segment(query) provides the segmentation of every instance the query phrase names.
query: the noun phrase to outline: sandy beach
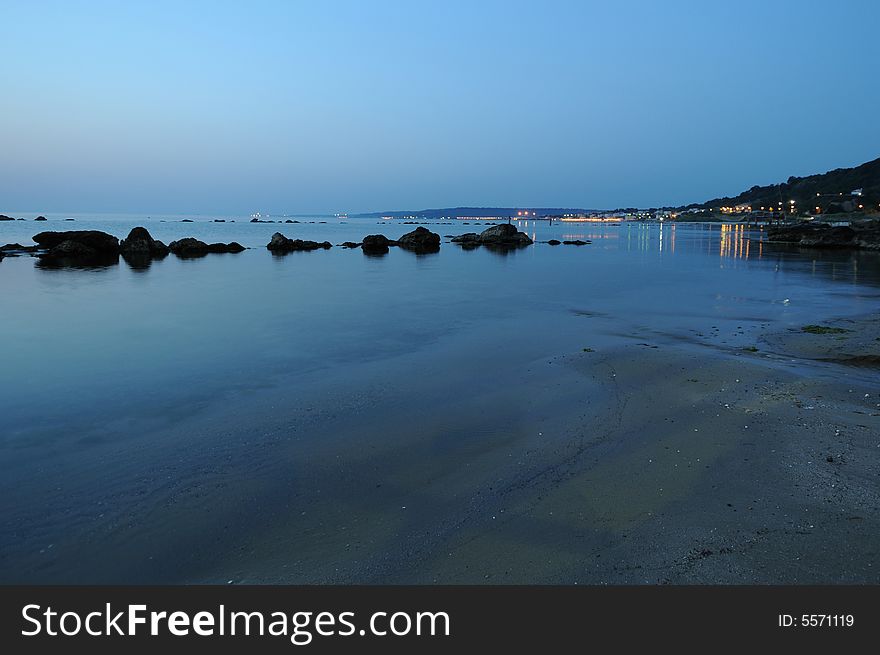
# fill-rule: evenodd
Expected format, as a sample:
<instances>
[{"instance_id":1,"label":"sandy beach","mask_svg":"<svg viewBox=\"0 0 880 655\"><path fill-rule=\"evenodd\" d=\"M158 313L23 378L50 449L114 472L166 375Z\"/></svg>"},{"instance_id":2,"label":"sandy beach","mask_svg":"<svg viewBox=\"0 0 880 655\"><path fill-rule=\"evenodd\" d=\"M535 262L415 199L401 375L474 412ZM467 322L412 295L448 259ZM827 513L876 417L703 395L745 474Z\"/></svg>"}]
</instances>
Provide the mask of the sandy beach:
<instances>
[{"instance_id":1,"label":"sandy beach","mask_svg":"<svg viewBox=\"0 0 880 655\"><path fill-rule=\"evenodd\" d=\"M850 330L845 340L793 331L765 336L767 351L743 353L706 344L693 348L657 348L634 344L609 354L587 353L559 358L561 366L575 370L605 391L611 401L554 465L500 494L498 514L465 530L431 558L394 578L401 582L416 574L419 582L463 582L524 583L539 578L563 584L826 583L877 583L879 543L877 461L880 444L880 399L877 372L854 369L843 373L822 361L878 352L876 318L836 322Z\"/></svg>"}]
</instances>

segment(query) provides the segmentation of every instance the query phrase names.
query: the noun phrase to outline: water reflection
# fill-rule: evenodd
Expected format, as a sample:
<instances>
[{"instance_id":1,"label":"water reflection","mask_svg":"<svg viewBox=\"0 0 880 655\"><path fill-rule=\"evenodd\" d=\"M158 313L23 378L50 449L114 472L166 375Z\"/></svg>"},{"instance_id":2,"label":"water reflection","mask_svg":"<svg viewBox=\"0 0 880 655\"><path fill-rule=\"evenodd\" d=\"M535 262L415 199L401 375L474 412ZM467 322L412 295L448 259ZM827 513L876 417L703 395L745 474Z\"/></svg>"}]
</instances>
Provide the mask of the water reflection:
<instances>
[{"instance_id":1,"label":"water reflection","mask_svg":"<svg viewBox=\"0 0 880 655\"><path fill-rule=\"evenodd\" d=\"M721 224L720 229L719 251L721 257L746 258L750 257L752 239L750 238L751 230L742 224ZM757 241L757 256L760 257L763 253L763 240L759 238Z\"/></svg>"},{"instance_id":2,"label":"water reflection","mask_svg":"<svg viewBox=\"0 0 880 655\"><path fill-rule=\"evenodd\" d=\"M86 258L78 257L52 257L44 256L35 258L36 263L36 267L42 270L100 270L109 268L118 265L119 261L119 255L98 255Z\"/></svg>"}]
</instances>

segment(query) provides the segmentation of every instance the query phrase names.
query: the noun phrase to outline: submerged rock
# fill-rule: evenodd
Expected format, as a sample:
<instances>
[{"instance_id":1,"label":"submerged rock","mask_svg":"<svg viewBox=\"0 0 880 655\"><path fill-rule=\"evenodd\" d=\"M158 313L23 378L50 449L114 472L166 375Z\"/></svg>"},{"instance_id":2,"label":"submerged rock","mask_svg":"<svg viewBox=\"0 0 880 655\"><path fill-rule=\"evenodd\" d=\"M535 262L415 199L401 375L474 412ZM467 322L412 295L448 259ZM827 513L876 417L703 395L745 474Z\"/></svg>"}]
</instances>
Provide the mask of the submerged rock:
<instances>
[{"instance_id":1,"label":"submerged rock","mask_svg":"<svg viewBox=\"0 0 880 655\"><path fill-rule=\"evenodd\" d=\"M0 255L13 256L28 253L34 253L39 250L39 246L24 246L18 243L11 243L0 246Z\"/></svg>"},{"instance_id":2,"label":"submerged rock","mask_svg":"<svg viewBox=\"0 0 880 655\"><path fill-rule=\"evenodd\" d=\"M781 226L768 229L768 241L776 243L793 243L802 247L821 248L838 248L880 250L880 220L853 221L849 226L835 226L825 223L807 223Z\"/></svg>"},{"instance_id":3,"label":"submerged rock","mask_svg":"<svg viewBox=\"0 0 880 655\"><path fill-rule=\"evenodd\" d=\"M297 239L291 239L286 237L280 233L275 232L266 248L275 253L284 253L298 251L311 251L319 249L328 249L332 247L331 243L327 241L321 242Z\"/></svg>"},{"instance_id":4,"label":"submerged rock","mask_svg":"<svg viewBox=\"0 0 880 655\"><path fill-rule=\"evenodd\" d=\"M581 240L577 239L579 240L564 240L562 243L566 245L573 245L580 246L588 244L592 242L588 241Z\"/></svg>"},{"instance_id":5,"label":"submerged rock","mask_svg":"<svg viewBox=\"0 0 880 655\"><path fill-rule=\"evenodd\" d=\"M346 241L341 244L341 247L349 249L353 249L361 247L361 243L349 242L351 241Z\"/></svg>"},{"instance_id":6,"label":"submerged rock","mask_svg":"<svg viewBox=\"0 0 880 655\"><path fill-rule=\"evenodd\" d=\"M418 227L413 231L405 234L397 240L397 245L402 248L417 252L437 252L440 248L440 234L434 233L423 227Z\"/></svg>"},{"instance_id":7,"label":"submerged rock","mask_svg":"<svg viewBox=\"0 0 880 655\"><path fill-rule=\"evenodd\" d=\"M548 244L552 246L560 245L562 243L558 240L554 239L551 239L547 241Z\"/></svg>"},{"instance_id":8,"label":"submerged rock","mask_svg":"<svg viewBox=\"0 0 880 655\"><path fill-rule=\"evenodd\" d=\"M44 216L39 216L34 219L36 221L47 221L46 217Z\"/></svg>"}]
</instances>

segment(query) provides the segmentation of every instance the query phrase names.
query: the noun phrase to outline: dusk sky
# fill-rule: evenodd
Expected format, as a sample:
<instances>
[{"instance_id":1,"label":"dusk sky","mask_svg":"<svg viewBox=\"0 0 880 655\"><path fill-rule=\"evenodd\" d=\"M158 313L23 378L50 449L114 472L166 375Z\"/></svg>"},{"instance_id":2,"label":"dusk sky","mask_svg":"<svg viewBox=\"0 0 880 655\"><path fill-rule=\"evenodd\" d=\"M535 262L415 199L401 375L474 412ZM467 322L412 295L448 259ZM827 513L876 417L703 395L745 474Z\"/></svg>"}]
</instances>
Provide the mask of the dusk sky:
<instances>
[{"instance_id":1,"label":"dusk sky","mask_svg":"<svg viewBox=\"0 0 880 655\"><path fill-rule=\"evenodd\" d=\"M867 1L607 2L15 2L0 0L3 35L0 62L0 211L106 211L200 213L364 211L454 206L557 206L599 208L679 204L742 191L750 186L857 164L880 156L880 86L877 82L880 2Z\"/></svg>"}]
</instances>

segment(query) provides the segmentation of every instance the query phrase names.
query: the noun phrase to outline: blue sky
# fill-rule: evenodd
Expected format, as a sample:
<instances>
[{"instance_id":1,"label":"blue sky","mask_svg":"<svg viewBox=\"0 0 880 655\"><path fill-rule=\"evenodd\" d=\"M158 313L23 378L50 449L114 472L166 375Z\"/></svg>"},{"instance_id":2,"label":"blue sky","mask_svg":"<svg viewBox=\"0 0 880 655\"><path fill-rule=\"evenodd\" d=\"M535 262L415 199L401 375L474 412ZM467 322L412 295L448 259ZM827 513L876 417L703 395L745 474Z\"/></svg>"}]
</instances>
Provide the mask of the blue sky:
<instances>
[{"instance_id":1,"label":"blue sky","mask_svg":"<svg viewBox=\"0 0 880 655\"><path fill-rule=\"evenodd\" d=\"M124 2L0 2L0 89L0 211L282 212L351 211L466 205L613 207L677 204L738 192L749 187L880 157L880 91L876 45L880 3L872 1L602 2Z\"/></svg>"}]
</instances>

